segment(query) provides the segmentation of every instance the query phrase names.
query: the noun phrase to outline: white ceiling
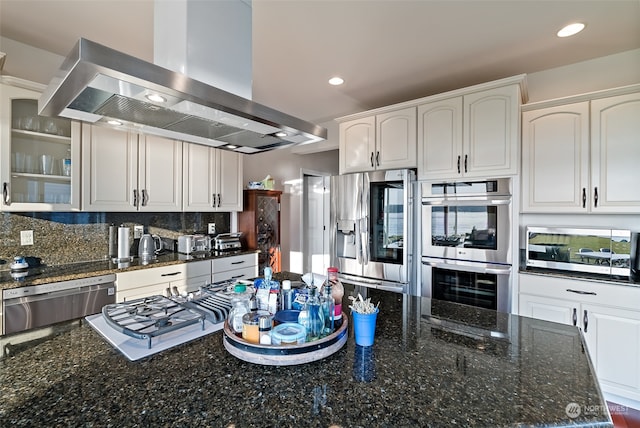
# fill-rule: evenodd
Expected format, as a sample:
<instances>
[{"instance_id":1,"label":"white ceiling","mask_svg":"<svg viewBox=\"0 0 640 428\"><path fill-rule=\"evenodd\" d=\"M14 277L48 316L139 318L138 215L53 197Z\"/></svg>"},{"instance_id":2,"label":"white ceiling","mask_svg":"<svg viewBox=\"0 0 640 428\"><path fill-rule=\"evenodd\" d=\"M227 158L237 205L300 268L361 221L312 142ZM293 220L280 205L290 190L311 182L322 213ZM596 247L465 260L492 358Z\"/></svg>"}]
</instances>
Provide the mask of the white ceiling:
<instances>
[{"instance_id":1,"label":"white ceiling","mask_svg":"<svg viewBox=\"0 0 640 428\"><path fill-rule=\"evenodd\" d=\"M530 73L634 49L640 48L640 0L465 0L434 1L374 0L253 0L253 100L310 121L321 122L344 115L521 73ZM81 36L149 61L153 61L153 0L0 0L0 36L65 56ZM576 20L585 22L588 26L580 35L560 40L554 35L561 26ZM347 82L338 88L327 85L328 77L338 74ZM5 72L11 60L8 56Z\"/></svg>"}]
</instances>

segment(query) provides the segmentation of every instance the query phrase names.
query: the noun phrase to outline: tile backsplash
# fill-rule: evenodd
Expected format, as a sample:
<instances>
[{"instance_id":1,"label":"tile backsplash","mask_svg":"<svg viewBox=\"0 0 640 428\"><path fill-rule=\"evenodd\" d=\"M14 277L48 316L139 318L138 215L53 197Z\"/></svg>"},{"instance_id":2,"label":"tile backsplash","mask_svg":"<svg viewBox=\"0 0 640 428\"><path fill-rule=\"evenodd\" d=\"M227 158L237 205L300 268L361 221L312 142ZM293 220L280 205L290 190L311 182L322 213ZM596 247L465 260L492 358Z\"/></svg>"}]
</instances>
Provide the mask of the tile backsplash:
<instances>
[{"instance_id":1,"label":"tile backsplash","mask_svg":"<svg viewBox=\"0 0 640 428\"><path fill-rule=\"evenodd\" d=\"M28 213L0 213L2 220L0 227L0 270L7 270L14 256L29 256L41 258L43 263L50 265L57 265L107 259L109 226L123 224L131 228L130 239L133 243L133 225L143 225L146 233L156 234L162 237L176 239L180 234L206 233L208 223L215 223L217 233L230 232L230 213L96 213L38 212ZM34 245L20 245L20 232L24 230L33 230Z\"/></svg>"}]
</instances>

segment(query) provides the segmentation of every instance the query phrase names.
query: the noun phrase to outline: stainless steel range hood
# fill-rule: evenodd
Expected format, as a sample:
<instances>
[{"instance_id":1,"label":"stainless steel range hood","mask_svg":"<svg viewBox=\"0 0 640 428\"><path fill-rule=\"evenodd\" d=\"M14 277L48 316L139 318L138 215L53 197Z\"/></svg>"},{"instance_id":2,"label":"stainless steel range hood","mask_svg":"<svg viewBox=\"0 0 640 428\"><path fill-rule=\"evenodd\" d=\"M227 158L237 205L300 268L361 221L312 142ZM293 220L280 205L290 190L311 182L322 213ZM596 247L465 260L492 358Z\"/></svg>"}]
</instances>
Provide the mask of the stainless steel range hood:
<instances>
[{"instance_id":1,"label":"stainless steel range hood","mask_svg":"<svg viewBox=\"0 0 640 428\"><path fill-rule=\"evenodd\" d=\"M131 56L85 39L80 39L67 57L39 100L39 114L46 116L61 116L86 122L122 127L139 132L251 154L288 146L320 141L327 138L327 129L280 112L181 74Z\"/></svg>"}]
</instances>

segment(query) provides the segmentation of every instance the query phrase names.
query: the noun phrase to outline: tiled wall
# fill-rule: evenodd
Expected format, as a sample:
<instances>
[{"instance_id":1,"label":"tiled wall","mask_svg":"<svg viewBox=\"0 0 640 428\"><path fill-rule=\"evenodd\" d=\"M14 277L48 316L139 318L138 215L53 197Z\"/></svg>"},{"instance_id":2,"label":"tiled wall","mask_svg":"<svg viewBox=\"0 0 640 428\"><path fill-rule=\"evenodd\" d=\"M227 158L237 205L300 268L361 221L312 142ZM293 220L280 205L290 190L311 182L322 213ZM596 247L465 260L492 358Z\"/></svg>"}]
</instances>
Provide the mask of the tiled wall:
<instances>
[{"instance_id":1,"label":"tiled wall","mask_svg":"<svg viewBox=\"0 0 640 428\"><path fill-rule=\"evenodd\" d=\"M131 227L131 241L133 238L133 225L143 225L146 233L156 234L162 237L177 239L179 234L206 233L208 222L216 223L217 233L230 232L230 213L85 213L31 212L29 213L0 213L0 270L7 270L15 255L38 257L47 265L56 265L99 260L106 260L108 252L108 233L110 225L123 225ZM21 230L33 230L34 245L20 246L20 234Z\"/></svg>"}]
</instances>

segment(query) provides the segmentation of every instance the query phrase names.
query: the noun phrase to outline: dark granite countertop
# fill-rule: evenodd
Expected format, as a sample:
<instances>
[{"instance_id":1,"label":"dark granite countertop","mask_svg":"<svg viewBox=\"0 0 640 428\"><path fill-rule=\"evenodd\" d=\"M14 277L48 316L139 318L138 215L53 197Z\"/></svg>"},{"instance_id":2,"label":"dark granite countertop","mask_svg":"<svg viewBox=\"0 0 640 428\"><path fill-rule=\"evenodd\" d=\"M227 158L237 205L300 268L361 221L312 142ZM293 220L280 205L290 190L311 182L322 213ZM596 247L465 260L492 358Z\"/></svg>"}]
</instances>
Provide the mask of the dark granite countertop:
<instances>
[{"instance_id":1,"label":"dark granite countertop","mask_svg":"<svg viewBox=\"0 0 640 428\"><path fill-rule=\"evenodd\" d=\"M254 426L429 427L574 426L613 427L594 374L581 333L574 327L423 298L370 289L367 294L380 305L375 342L370 348L356 347L350 325L347 344L333 355L317 362L291 366L262 366L240 361L225 351L221 331L136 362L129 362L86 323L0 360L0 426L102 426L108 427L175 426L249 427ZM345 304L353 288L346 285Z\"/></svg>"},{"instance_id":2,"label":"dark granite countertop","mask_svg":"<svg viewBox=\"0 0 640 428\"><path fill-rule=\"evenodd\" d=\"M160 255L149 263L144 264L136 257L129 263L119 265L107 260L50 266L46 265L30 268L27 276L19 280L13 278L10 271L0 271L0 290L83 278L108 274L112 274L134 270L144 269L211 259L255 253L257 250L243 250L228 252L214 252L202 253L197 256L187 255L171 252Z\"/></svg>"}]
</instances>

